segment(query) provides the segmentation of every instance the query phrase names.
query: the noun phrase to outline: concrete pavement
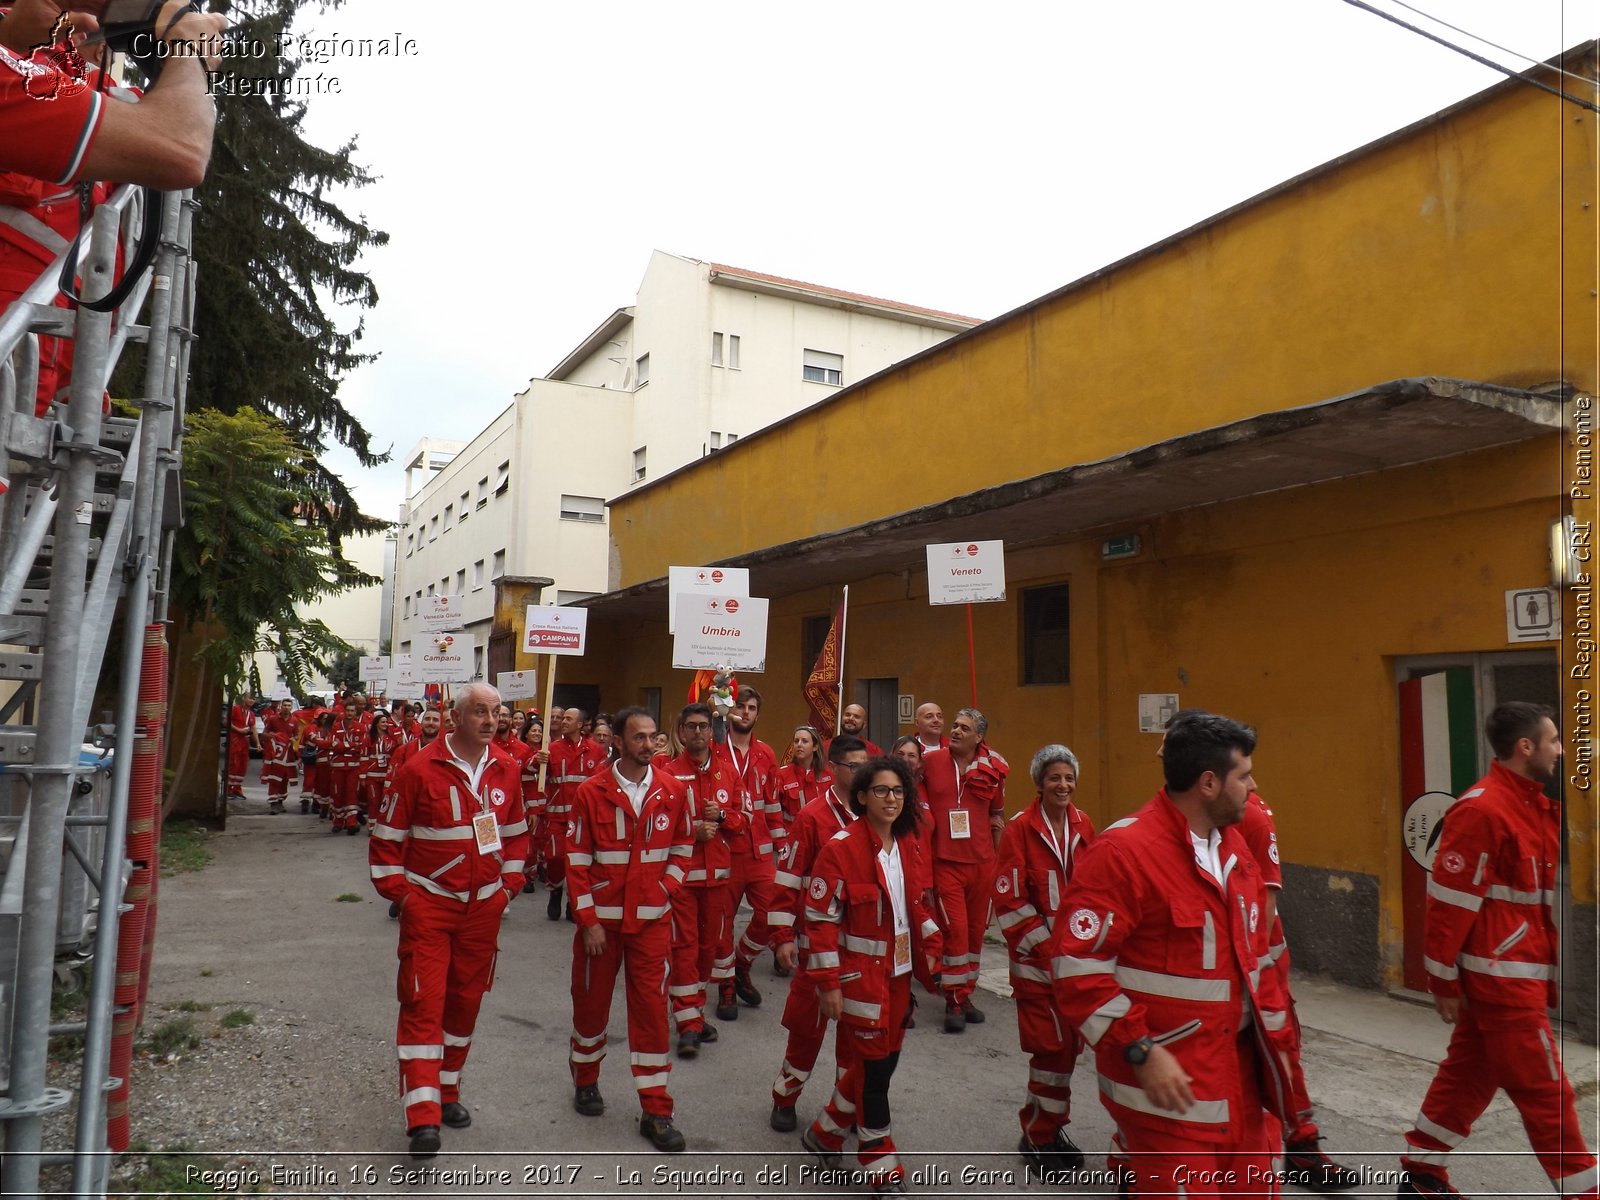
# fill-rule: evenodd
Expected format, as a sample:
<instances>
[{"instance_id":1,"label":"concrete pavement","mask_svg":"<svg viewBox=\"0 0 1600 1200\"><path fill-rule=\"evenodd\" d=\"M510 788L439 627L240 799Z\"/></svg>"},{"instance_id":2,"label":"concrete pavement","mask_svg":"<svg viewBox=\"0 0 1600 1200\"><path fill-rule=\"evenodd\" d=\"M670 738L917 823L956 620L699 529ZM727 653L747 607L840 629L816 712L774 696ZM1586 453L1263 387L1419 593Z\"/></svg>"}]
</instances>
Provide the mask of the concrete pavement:
<instances>
[{"instance_id":1,"label":"concrete pavement","mask_svg":"<svg viewBox=\"0 0 1600 1200\"><path fill-rule=\"evenodd\" d=\"M787 981L773 979L765 957L755 971L766 1002L722 1027L722 1040L673 1070L672 1089L690 1153L660 1156L637 1134L620 988L611 1019L612 1043L600 1080L609 1110L596 1120L574 1114L566 1063L572 926L545 918L545 894L514 900L504 924L495 986L484 1004L462 1088L475 1122L467 1131L445 1130L445 1153L428 1165L406 1158L393 1049L396 926L367 881L365 836L330 835L327 824L296 812L266 816L263 794L254 785L211 845L216 859L205 871L162 881L152 999L246 1006L337 1032L338 1060L305 1064L336 1102L314 1095L282 1096L281 1103L324 1105L317 1144L250 1147L264 1189L309 1194L589 1195L693 1193L700 1196L837 1194L791 1136L767 1128L771 1084L784 1046L779 1019ZM1015 1149L1027 1066L1017 1047L1014 1006L1002 994L979 994L990 1020L955 1037L941 1033L941 1005L918 989L923 1020L909 1035L892 1091L896 1135L919 1195L1115 1194L1103 1181L1051 1188L1026 1177ZM1374 1173L1362 1195L1394 1195L1390 1172L1449 1033L1429 1007L1303 977L1294 986L1306 1040L1305 1066L1330 1153ZM1500 1096L1453 1164L1456 1183L1471 1196L1550 1194L1512 1107ZM1101 1168L1110 1130L1087 1059L1075 1074L1073 1135ZM1575 1041L1563 1048L1591 1139L1596 1129L1596 1051ZM830 1051L799 1104L804 1123L826 1099ZM989 947L986 975L1004 991L1003 951ZM336 902L347 891L363 897L359 902Z\"/></svg>"}]
</instances>

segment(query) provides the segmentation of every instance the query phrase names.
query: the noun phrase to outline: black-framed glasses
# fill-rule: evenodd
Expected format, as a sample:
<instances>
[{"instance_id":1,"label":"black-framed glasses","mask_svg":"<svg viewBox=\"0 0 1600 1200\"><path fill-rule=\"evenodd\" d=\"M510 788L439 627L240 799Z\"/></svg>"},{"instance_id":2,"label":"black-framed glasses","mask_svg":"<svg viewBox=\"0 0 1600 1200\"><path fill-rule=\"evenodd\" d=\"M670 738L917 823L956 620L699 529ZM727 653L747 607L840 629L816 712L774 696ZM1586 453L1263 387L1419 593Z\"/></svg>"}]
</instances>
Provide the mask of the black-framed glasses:
<instances>
[{"instance_id":1,"label":"black-framed glasses","mask_svg":"<svg viewBox=\"0 0 1600 1200\"><path fill-rule=\"evenodd\" d=\"M702 721L685 723L684 730L692 732L708 732L712 727L710 723Z\"/></svg>"},{"instance_id":2,"label":"black-framed glasses","mask_svg":"<svg viewBox=\"0 0 1600 1200\"><path fill-rule=\"evenodd\" d=\"M891 797L898 799L904 799L906 794L905 787L897 785L870 785L868 790L876 798L881 800Z\"/></svg>"}]
</instances>

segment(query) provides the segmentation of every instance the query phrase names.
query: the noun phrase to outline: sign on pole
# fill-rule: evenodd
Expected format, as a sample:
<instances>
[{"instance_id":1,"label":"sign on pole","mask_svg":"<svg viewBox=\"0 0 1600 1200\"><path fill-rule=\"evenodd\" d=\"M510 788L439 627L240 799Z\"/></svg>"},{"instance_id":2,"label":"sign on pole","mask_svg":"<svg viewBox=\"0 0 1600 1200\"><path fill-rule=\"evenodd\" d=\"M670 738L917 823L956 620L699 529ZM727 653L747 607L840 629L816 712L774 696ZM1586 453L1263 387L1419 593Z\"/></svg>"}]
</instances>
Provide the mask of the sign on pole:
<instances>
[{"instance_id":1,"label":"sign on pole","mask_svg":"<svg viewBox=\"0 0 1600 1200\"><path fill-rule=\"evenodd\" d=\"M926 550L930 605L996 602L1006 600L1003 540L991 540L927 545Z\"/></svg>"},{"instance_id":2,"label":"sign on pole","mask_svg":"<svg viewBox=\"0 0 1600 1200\"><path fill-rule=\"evenodd\" d=\"M498 672L496 678L496 686L501 695L502 700L537 698L537 673L532 669L507 672Z\"/></svg>"},{"instance_id":3,"label":"sign on pole","mask_svg":"<svg viewBox=\"0 0 1600 1200\"><path fill-rule=\"evenodd\" d=\"M668 580L668 599L669 635L676 632L677 599L683 595L715 596L749 598L749 568L670 566Z\"/></svg>"},{"instance_id":4,"label":"sign on pole","mask_svg":"<svg viewBox=\"0 0 1600 1200\"><path fill-rule=\"evenodd\" d=\"M760 598L689 594L678 597L675 625L672 666L676 669L726 669L744 673L764 672L767 634L768 599Z\"/></svg>"},{"instance_id":5,"label":"sign on pole","mask_svg":"<svg viewBox=\"0 0 1600 1200\"><path fill-rule=\"evenodd\" d=\"M471 681L475 672L474 659L475 640L472 635L461 633L443 633L426 637L420 651L414 652L413 657L418 664L417 674L423 683L459 683Z\"/></svg>"},{"instance_id":6,"label":"sign on pole","mask_svg":"<svg viewBox=\"0 0 1600 1200\"><path fill-rule=\"evenodd\" d=\"M405 700L421 699L424 695L422 682L417 676L411 654L399 654L391 657L392 671L387 683L391 698Z\"/></svg>"},{"instance_id":7,"label":"sign on pole","mask_svg":"<svg viewBox=\"0 0 1600 1200\"><path fill-rule=\"evenodd\" d=\"M382 681L387 679L391 672L390 659L386 656L362 656L359 661L358 679L362 682Z\"/></svg>"},{"instance_id":8,"label":"sign on pole","mask_svg":"<svg viewBox=\"0 0 1600 1200\"><path fill-rule=\"evenodd\" d=\"M583 655L586 640L588 609L563 606L528 606L525 615L525 631L523 648L526 653L560 655Z\"/></svg>"},{"instance_id":9,"label":"sign on pole","mask_svg":"<svg viewBox=\"0 0 1600 1200\"><path fill-rule=\"evenodd\" d=\"M463 623L461 597L448 595L425 596L419 604L418 613L421 628L425 633L451 631L461 628Z\"/></svg>"},{"instance_id":10,"label":"sign on pole","mask_svg":"<svg viewBox=\"0 0 1600 1200\"><path fill-rule=\"evenodd\" d=\"M272 688L270 694L270 699L276 702L289 699L292 699L290 688L287 682L280 680Z\"/></svg>"}]
</instances>

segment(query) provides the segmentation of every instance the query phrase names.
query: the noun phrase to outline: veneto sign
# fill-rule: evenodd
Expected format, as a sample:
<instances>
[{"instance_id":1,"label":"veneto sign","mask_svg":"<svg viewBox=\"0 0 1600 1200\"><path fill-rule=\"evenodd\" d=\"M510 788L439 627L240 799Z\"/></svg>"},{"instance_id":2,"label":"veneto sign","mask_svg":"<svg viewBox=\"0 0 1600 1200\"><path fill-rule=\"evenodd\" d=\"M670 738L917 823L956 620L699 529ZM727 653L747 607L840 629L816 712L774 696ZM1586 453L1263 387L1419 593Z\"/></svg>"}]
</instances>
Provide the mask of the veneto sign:
<instances>
[{"instance_id":1,"label":"veneto sign","mask_svg":"<svg viewBox=\"0 0 1600 1200\"><path fill-rule=\"evenodd\" d=\"M529 653L559 655L583 655L586 641L588 609L560 606L527 606L525 616L524 651Z\"/></svg>"},{"instance_id":2,"label":"veneto sign","mask_svg":"<svg viewBox=\"0 0 1600 1200\"><path fill-rule=\"evenodd\" d=\"M764 672L767 634L768 599L741 596L688 594L677 597L672 665L674 669L713 670L725 668L741 674Z\"/></svg>"},{"instance_id":3,"label":"veneto sign","mask_svg":"<svg viewBox=\"0 0 1600 1200\"><path fill-rule=\"evenodd\" d=\"M926 550L930 605L997 602L1006 600L1005 583L1004 542L999 540L991 540L927 545Z\"/></svg>"}]
</instances>

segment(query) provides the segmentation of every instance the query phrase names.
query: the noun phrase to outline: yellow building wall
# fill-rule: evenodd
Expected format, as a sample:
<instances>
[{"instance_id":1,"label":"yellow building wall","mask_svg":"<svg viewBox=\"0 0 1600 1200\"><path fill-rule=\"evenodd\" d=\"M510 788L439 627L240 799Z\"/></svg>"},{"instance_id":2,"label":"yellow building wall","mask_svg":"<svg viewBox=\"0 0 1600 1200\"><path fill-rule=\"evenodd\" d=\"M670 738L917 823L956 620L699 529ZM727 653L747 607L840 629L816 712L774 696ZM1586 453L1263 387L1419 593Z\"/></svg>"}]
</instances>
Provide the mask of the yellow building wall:
<instances>
[{"instance_id":1,"label":"yellow building wall","mask_svg":"<svg viewBox=\"0 0 1600 1200\"><path fill-rule=\"evenodd\" d=\"M1520 387L1565 379L1587 390L1595 389L1595 117L1525 85L1516 85L1394 142L1353 157L1102 276L991 323L785 424L743 440L716 460L625 496L613 504L611 528L622 588L664 576L670 564L716 561L1075 463L1091 461L1231 421L1328 399L1394 378L1437 374ZM729 497L775 495L785 503L727 503Z\"/></svg>"}]
</instances>

